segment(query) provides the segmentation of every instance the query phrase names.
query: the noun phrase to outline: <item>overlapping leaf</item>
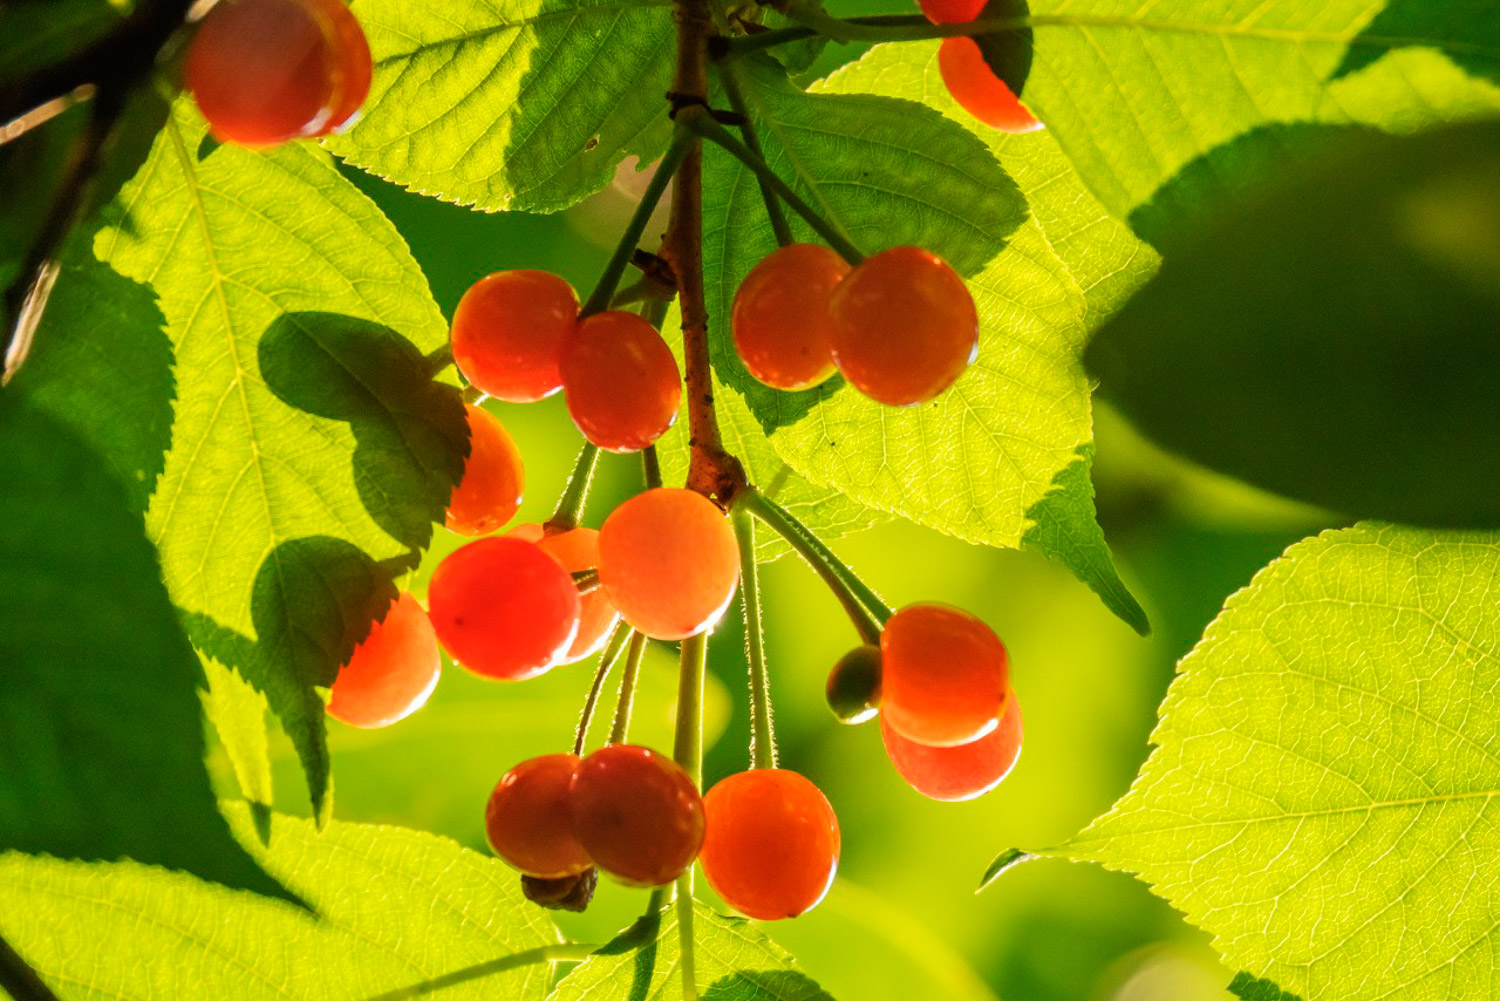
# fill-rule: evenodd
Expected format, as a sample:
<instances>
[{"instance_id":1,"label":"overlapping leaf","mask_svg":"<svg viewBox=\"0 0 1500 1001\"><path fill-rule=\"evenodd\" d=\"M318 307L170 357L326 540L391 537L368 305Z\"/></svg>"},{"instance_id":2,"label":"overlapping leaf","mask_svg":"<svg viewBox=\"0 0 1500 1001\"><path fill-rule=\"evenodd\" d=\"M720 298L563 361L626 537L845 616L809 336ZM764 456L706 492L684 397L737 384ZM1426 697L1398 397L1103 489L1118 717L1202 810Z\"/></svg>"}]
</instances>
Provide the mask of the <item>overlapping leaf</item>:
<instances>
[{"instance_id":1,"label":"overlapping leaf","mask_svg":"<svg viewBox=\"0 0 1500 1001\"><path fill-rule=\"evenodd\" d=\"M1500 537L1365 524L1297 544L1230 601L1180 668L1152 740L1158 745L1128 795L1059 852L1139 874L1213 936L1230 968L1250 971L1240 982L1267 997L1282 996L1258 977L1308 1001L1385 998L1418 1001L1488 996L1495 981L1500 904L1500 829L1494 821L1500 789L1496 664L1500 656L1500 610L1493 598L1500 571Z\"/></svg>"},{"instance_id":2,"label":"overlapping leaf","mask_svg":"<svg viewBox=\"0 0 1500 1001\"><path fill-rule=\"evenodd\" d=\"M541 910L522 899L516 874L500 862L482 857L444 839L394 828L335 823L318 833L311 823L277 817L269 849L258 854L265 867L312 904L317 914L134 863L92 865L0 854L0 932L62 995L71 999L138 997L201 997L233 1001L271 997L358 999L419 983L463 967L560 940ZM546 995L551 970L539 964L446 989L443 998L499 998L533 1001ZM250 838L250 818L242 806L230 812L241 838Z\"/></svg>"},{"instance_id":3,"label":"overlapping leaf","mask_svg":"<svg viewBox=\"0 0 1500 1001\"><path fill-rule=\"evenodd\" d=\"M1360 124L1405 131L1449 120L1493 113L1500 104L1500 23L1489 0L1325 0L1163 0L1143 6L1133 0L1040 0L1032 5L1037 50L1024 96L1056 135L1083 178L1103 203L1155 242L1169 241L1180 219L1259 181L1257 166L1298 156L1299 136L1287 126L1302 124ZM1235 141L1253 130L1261 134L1256 141Z\"/></svg>"},{"instance_id":4,"label":"overlapping leaf","mask_svg":"<svg viewBox=\"0 0 1500 1001\"><path fill-rule=\"evenodd\" d=\"M660 150L671 71L673 28L668 0L454 0L438 8L405 0L360 0L355 9L368 35L376 63L375 83L360 123L347 135L330 141L331 148L354 163L416 191L484 209L558 210L603 187L627 151L651 158Z\"/></svg>"},{"instance_id":5,"label":"overlapping leaf","mask_svg":"<svg viewBox=\"0 0 1500 1001\"><path fill-rule=\"evenodd\" d=\"M832 1001L829 995L798 969L794 959L744 919L724 917L695 902L693 915L694 977L699 1001ZM550 1001L680 1001L684 997L679 928L676 907L669 907L663 914L646 918L570 972L548 997ZM644 936L648 944L638 945Z\"/></svg>"},{"instance_id":6,"label":"overlapping leaf","mask_svg":"<svg viewBox=\"0 0 1500 1001\"><path fill-rule=\"evenodd\" d=\"M48 378L72 383L65 411L147 490L161 468L146 517L172 599L185 617L194 644L264 693L298 748L318 808L326 810L328 775L319 686L325 686L393 593L392 579L415 561L443 507L463 458L465 428L456 391L433 382L428 358L446 342L446 326L403 242L375 207L341 178L323 153L302 145L261 153L203 143L204 129L182 101L143 169L104 213L105 225L70 257L84 278L61 280L39 339L74 343L70 364L53 366ZM155 468L151 448L167 444L159 423L109 437L103 430L166 404L115 390L89 395L80 389L139 379L159 395L173 384L143 359L161 359L163 328L177 379L174 418L166 460ZM110 328L108 352L91 350L90 335L126 315L127 328ZM139 308L154 297L159 315Z\"/></svg>"},{"instance_id":7,"label":"overlapping leaf","mask_svg":"<svg viewBox=\"0 0 1500 1001\"><path fill-rule=\"evenodd\" d=\"M203 731L195 692L203 677L171 606L141 518L112 469L68 428L9 389L0 394L0 666L0 848L84 859L128 859L180 869L231 886L286 898L287 892L257 866L233 839L216 806L203 765Z\"/></svg>"}]
</instances>

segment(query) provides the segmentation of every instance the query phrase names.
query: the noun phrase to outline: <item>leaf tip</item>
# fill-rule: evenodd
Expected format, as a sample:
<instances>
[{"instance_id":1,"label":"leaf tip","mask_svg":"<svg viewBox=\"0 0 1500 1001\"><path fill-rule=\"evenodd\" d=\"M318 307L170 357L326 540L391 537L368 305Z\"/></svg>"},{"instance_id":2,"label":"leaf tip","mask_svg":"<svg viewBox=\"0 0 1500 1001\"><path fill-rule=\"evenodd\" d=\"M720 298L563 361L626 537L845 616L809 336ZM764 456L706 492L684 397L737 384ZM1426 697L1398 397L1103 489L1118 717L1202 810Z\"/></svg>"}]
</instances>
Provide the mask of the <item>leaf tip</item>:
<instances>
[{"instance_id":1,"label":"leaf tip","mask_svg":"<svg viewBox=\"0 0 1500 1001\"><path fill-rule=\"evenodd\" d=\"M1011 868L1022 863L1040 857L1036 854L1017 848L1012 848L1003 852L994 859L987 868L976 890L976 894L982 891L1002 874Z\"/></svg>"}]
</instances>

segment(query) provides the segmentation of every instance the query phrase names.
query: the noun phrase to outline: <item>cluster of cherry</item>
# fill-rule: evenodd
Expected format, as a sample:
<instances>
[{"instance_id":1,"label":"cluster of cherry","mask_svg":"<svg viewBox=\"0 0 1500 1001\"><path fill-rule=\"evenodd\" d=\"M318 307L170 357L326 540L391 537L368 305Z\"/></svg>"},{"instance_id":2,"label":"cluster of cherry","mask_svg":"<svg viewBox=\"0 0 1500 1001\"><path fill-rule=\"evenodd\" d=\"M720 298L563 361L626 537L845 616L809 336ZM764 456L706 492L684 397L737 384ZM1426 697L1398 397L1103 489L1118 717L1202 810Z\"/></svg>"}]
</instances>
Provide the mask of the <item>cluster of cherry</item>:
<instances>
[{"instance_id":1,"label":"cluster of cherry","mask_svg":"<svg viewBox=\"0 0 1500 1001\"><path fill-rule=\"evenodd\" d=\"M654 487L622 503L595 532L566 516L497 534L517 513L525 484L521 453L497 417L468 403L469 456L446 513L447 528L478 539L451 553L431 575L427 610L409 593L401 594L339 670L327 708L332 717L358 727L388 726L422 707L438 682L441 644L464 667L485 677L516 682L604 651L608 662L626 635L675 642L711 629L734 598L742 563L737 535L719 504L691 490ZM833 809L815 784L790 770L763 766L729 776L701 797L693 780L668 756L618 739L588 755L550 754L524 761L501 778L486 807L486 831L496 853L532 880L557 883L550 902L574 907L577 887L599 869L630 885L663 886L697 861L725 902L753 918L782 918L802 913L822 899L836 871L840 835ZM900 246L851 264L826 246L792 243L766 255L737 290L730 323L737 352L753 377L779 390L807 389L839 372L858 391L889 406L911 406L931 400L956 380L977 352L978 318L965 282L934 253ZM683 385L671 351L651 322L634 313L606 310L583 316L574 289L554 274L522 270L492 274L471 287L455 313L451 337L454 362L475 391L514 403L540 400L562 391L570 415L592 447L614 452L642 451L661 437L676 419ZM834 667L826 688L831 709L845 722L863 722L879 712L885 747L898 772L918 791L940 800L970 799L996 786L1020 754L1021 720L1002 643L980 619L958 609L924 602L902 608ZM199 25L186 55L185 80L217 137L253 146L325 134L351 124L370 86L370 52L358 24L341 0L221 0ZM958 70L974 42L954 37L944 42L941 69L956 97L978 115L954 80L971 80L984 65ZM973 0L922 0L934 22L972 19L980 12ZM1012 115L1000 127L1036 127Z\"/></svg>"}]
</instances>

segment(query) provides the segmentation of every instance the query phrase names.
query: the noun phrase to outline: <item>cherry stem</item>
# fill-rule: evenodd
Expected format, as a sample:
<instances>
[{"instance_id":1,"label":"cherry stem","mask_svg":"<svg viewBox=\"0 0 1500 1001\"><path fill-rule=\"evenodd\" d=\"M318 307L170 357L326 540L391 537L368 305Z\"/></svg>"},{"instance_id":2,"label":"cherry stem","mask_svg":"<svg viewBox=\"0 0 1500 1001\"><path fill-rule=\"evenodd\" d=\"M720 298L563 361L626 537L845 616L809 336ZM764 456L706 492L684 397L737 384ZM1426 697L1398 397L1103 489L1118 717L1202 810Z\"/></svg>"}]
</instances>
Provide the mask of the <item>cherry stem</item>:
<instances>
[{"instance_id":1,"label":"cherry stem","mask_svg":"<svg viewBox=\"0 0 1500 1001\"><path fill-rule=\"evenodd\" d=\"M580 595L590 593L600 586L599 574L597 568L589 568L581 571L573 571L571 575L574 583Z\"/></svg>"},{"instance_id":2,"label":"cherry stem","mask_svg":"<svg viewBox=\"0 0 1500 1001\"><path fill-rule=\"evenodd\" d=\"M614 296L617 287L638 246L649 220L671 180L681 166L684 159L696 143L696 137L687 129L679 127L675 132L671 143L661 160L616 247L591 294L580 310L580 318L605 310Z\"/></svg>"},{"instance_id":3,"label":"cherry stem","mask_svg":"<svg viewBox=\"0 0 1500 1001\"><path fill-rule=\"evenodd\" d=\"M858 265L865 257L841 227L827 218L795 192L762 158L737 139L703 108L687 108L678 117L705 139L713 142L738 159L777 195L851 265Z\"/></svg>"},{"instance_id":4,"label":"cherry stem","mask_svg":"<svg viewBox=\"0 0 1500 1001\"><path fill-rule=\"evenodd\" d=\"M663 486L663 478L659 458L654 444L642 450L643 477L646 489L654 489Z\"/></svg>"},{"instance_id":5,"label":"cherry stem","mask_svg":"<svg viewBox=\"0 0 1500 1001\"><path fill-rule=\"evenodd\" d=\"M424 996L460 984L531 965L547 962L581 962L603 946L599 944L579 943L562 943L533 948L467 967L403 988L371 997L366 1001L403 1001Z\"/></svg>"},{"instance_id":6,"label":"cherry stem","mask_svg":"<svg viewBox=\"0 0 1500 1001\"><path fill-rule=\"evenodd\" d=\"M740 129L745 145L756 157L765 162L764 153L753 125L740 74L739 64L731 61L717 64L719 77L733 109L743 120ZM780 247L796 242L775 191L765 179L757 174L757 181L772 229Z\"/></svg>"},{"instance_id":7,"label":"cherry stem","mask_svg":"<svg viewBox=\"0 0 1500 1001\"><path fill-rule=\"evenodd\" d=\"M36 971L0 936L0 987L17 1001L58 1001L57 997L45 984Z\"/></svg>"},{"instance_id":8,"label":"cherry stem","mask_svg":"<svg viewBox=\"0 0 1500 1001\"><path fill-rule=\"evenodd\" d=\"M615 627L599 659L591 686L576 728L573 752L575 756L582 756L588 734L601 697L604 685L615 664L619 659L633 633L632 629L621 620Z\"/></svg>"},{"instance_id":9,"label":"cherry stem","mask_svg":"<svg viewBox=\"0 0 1500 1001\"><path fill-rule=\"evenodd\" d=\"M577 458L555 512L543 528L552 532L564 532L578 527L587 501L600 450L593 442L585 442Z\"/></svg>"},{"instance_id":10,"label":"cherry stem","mask_svg":"<svg viewBox=\"0 0 1500 1001\"><path fill-rule=\"evenodd\" d=\"M811 565L840 602L864 642L878 646L882 626L892 613L880 598L810 530L783 508L758 491L751 489L743 492L736 500L750 513L773 529Z\"/></svg>"},{"instance_id":11,"label":"cherry stem","mask_svg":"<svg viewBox=\"0 0 1500 1001\"><path fill-rule=\"evenodd\" d=\"M608 743L613 744L625 743L627 737L640 668L646 648L647 638L643 633L635 632L631 637Z\"/></svg>"},{"instance_id":12,"label":"cherry stem","mask_svg":"<svg viewBox=\"0 0 1500 1001\"><path fill-rule=\"evenodd\" d=\"M777 755L765 658L761 599L755 545L754 522L746 511L738 510L733 516L741 563L741 598L745 627L745 641L750 684L751 728L750 755L753 768L777 768Z\"/></svg>"},{"instance_id":13,"label":"cherry stem","mask_svg":"<svg viewBox=\"0 0 1500 1001\"><path fill-rule=\"evenodd\" d=\"M686 638L681 642L679 685L674 738L674 761L687 772L695 787L701 790L703 753L702 706L707 657L708 634L704 632ZM694 1001L697 997L694 963L693 918L693 870L691 866L677 880L677 900L684 1001Z\"/></svg>"},{"instance_id":14,"label":"cherry stem","mask_svg":"<svg viewBox=\"0 0 1500 1001\"><path fill-rule=\"evenodd\" d=\"M694 871L691 865L677 880L677 895L676 902L678 914L680 962L682 976L684 1001L697 1001L694 937L693 879Z\"/></svg>"},{"instance_id":15,"label":"cherry stem","mask_svg":"<svg viewBox=\"0 0 1500 1001\"><path fill-rule=\"evenodd\" d=\"M464 402L475 406L479 406L488 398L487 394L471 383L462 392L462 398Z\"/></svg>"},{"instance_id":16,"label":"cherry stem","mask_svg":"<svg viewBox=\"0 0 1500 1001\"><path fill-rule=\"evenodd\" d=\"M618 309L624 306L631 305L644 301L647 296L647 284L645 280L641 279L619 289L614 295L610 303L610 309Z\"/></svg>"},{"instance_id":17,"label":"cherry stem","mask_svg":"<svg viewBox=\"0 0 1500 1001\"><path fill-rule=\"evenodd\" d=\"M777 29L739 38L719 40L713 54L720 59L738 57L784 44L821 36L841 44L858 41L873 42L915 41L1006 32L1053 23L1070 23L1064 20L1040 16L981 19L965 22L934 24L923 15L877 15L840 19L821 13L803 10L788 15L801 22L802 26Z\"/></svg>"}]
</instances>

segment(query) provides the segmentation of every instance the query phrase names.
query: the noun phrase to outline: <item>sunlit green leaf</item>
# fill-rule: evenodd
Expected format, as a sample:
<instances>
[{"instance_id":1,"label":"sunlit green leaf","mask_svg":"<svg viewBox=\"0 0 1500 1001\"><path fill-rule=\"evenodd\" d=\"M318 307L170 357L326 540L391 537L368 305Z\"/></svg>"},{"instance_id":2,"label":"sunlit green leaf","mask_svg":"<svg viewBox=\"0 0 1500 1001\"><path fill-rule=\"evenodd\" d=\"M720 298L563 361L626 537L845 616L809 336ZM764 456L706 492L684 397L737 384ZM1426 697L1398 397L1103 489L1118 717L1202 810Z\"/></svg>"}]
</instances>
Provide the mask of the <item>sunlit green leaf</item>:
<instances>
[{"instance_id":1,"label":"sunlit green leaf","mask_svg":"<svg viewBox=\"0 0 1500 1001\"><path fill-rule=\"evenodd\" d=\"M203 766L203 733L195 691L203 676L171 606L140 516L106 462L87 448L65 425L30 405L13 389L0 393L0 666L0 848L86 859L126 858L181 869L227 885L285 897L287 892L258 868L234 840L217 809Z\"/></svg>"},{"instance_id":2,"label":"sunlit green leaf","mask_svg":"<svg viewBox=\"0 0 1500 1001\"><path fill-rule=\"evenodd\" d=\"M1402 138L1353 131L1310 170L1298 170L1182 243L1155 280L1101 331L1087 351L1101 388L1144 432L1171 450L1265 488L1351 515L1439 525L1489 527L1500 525L1500 467L1481 458L1500 453L1500 416L1493 405L1500 351L1500 124L1474 123Z\"/></svg>"},{"instance_id":3,"label":"sunlit green leaf","mask_svg":"<svg viewBox=\"0 0 1500 1001\"><path fill-rule=\"evenodd\" d=\"M1493 696L1500 627L1493 586L1500 571L1500 537L1368 524L1326 534L1293 547L1230 601L1180 668L1152 738L1157 747L1126 797L1058 852L1138 874L1209 933L1227 963L1310 1001L1382 998L1418 1001L1487 996L1495 978L1494 949L1500 918L1500 836L1494 820L1500 765L1493 738L1500 720Z\"/></svg>"},{"instance_id":4,"label":"sunlit green leaf","mask_svg":"<svg viewBox=\"0 0 1500 1001\"><path fill-rule=\"evenodd\" d=\"M354 9L367 33L376 62L374 86L360 122L348 135L330 141L330 147L352 162L418 192L485 209L557 210L604 186L627 151L653 157L661 145L671 73L673 26L667 0L458 0L436 8L406 0L359 0Z\"/></svg>"},{"instance_id":5,"label":"sunlit green leaf","mask_svg":"<svg viewBox=\"0 0 1500 1001\"><path fill-rule=\"evenodd\" d=\"M227 890L180 875L130 863L92 865L0 854L0 932L67 999L199 997L230 1000L275 997L359 1000L518 951L560 941L545 912L521 899L517 875L502 863L471 853L444 839L400 829L335 823L318 833L310 822L276 817L269 850L254 849L266 868L314 905L315 915L285 904ZM533 1001L546 995L551 970L539 964L448 989L441 997ZM237 805L229 813L241 838L251 839L249 811Z\"/></svg>"},{"instance_id":6,"label":"sunlit green leaf","mask_svg":"<svg viewBox=\"0 0 1500 1001\"><path fill-rule=\"evenodd\" d=\"M693 921L694 979L700 1001L832 1001L818 985L799 970L793 959L745 919L720 916L700 903L695 903ZM663 913L644 919L576 968L558 984L548 1001L681 1001L684 995L677 908L670 905Z\"/></svg>"}]
</instances>

